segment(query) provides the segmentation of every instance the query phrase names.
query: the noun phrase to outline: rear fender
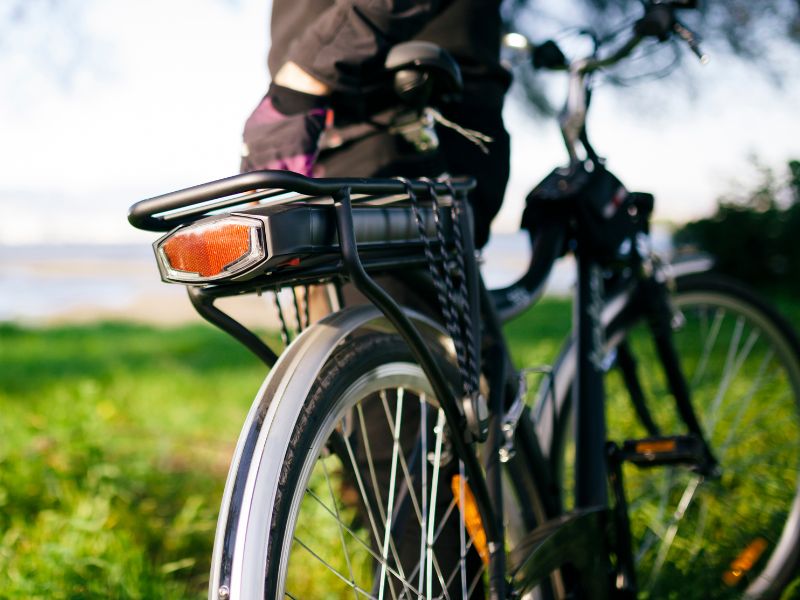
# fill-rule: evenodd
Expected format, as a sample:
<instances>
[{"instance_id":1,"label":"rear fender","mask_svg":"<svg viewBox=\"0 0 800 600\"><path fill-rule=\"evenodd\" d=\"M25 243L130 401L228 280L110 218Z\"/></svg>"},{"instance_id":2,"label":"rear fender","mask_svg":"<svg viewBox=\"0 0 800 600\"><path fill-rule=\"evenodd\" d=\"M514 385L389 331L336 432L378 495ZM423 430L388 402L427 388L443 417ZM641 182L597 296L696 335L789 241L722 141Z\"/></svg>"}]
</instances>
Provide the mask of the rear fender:
<instances>
[{"instance_id":1,"label":"rear fender","mask_svg":"<svg viewBox=\"0 0 800 600\"><path fill-rule=\"evenodd\" d=\"M273 367L257 394L241 431L229 471L218 519L212 560L209 599L216 600L226 596L232 598L263 598L263 579L267 557L267 538L274 506L277 484L284 458L266 450L267 438L272 449L287 447L302 407L321 369L336 348L354 334L367 331L392 332L394 328L377 308L369 304L341 310L326 317L306 330L292 342ZM446 354L453 355L452 343L440 326L416 312L407 309L407 314L427 342L440 348ZM261 581L257 590L252 583Z\"/></svg>"}]
</instances>

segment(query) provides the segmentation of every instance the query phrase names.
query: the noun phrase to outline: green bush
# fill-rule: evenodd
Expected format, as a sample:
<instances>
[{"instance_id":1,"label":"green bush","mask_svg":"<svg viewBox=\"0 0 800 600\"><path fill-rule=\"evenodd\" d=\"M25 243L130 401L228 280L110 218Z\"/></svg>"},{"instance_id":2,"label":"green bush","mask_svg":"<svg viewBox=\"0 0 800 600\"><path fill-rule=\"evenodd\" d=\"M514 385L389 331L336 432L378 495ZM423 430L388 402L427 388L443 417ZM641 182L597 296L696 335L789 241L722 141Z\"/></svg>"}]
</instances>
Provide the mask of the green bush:
<instances>
[{"instance_id":1,"label":"green bush","mask_svg":"<svg viewBox=\"0 0 800 600\"><path fill-rule=\"evenodd\" d=\"M793 160L788 163L787 175L778 177L768 168L760 167L761 181L755 189L738 194L730 194L721 198L716 212L712 217L688 223L675 234L675 241L678 246L687 246L710 253L717 260L717 270L758 285L778 285L800 293L800 182L800 161Z\"/></svg>"}]
</instances>

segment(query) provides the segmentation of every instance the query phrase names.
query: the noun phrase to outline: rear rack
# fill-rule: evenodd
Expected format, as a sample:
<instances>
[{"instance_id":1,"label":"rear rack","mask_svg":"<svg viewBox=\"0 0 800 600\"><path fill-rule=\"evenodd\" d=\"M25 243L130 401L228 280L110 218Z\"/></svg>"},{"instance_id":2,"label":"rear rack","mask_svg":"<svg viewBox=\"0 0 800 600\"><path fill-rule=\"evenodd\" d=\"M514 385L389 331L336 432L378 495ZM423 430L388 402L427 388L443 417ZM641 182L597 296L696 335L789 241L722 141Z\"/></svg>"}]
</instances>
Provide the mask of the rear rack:
<instances>
[{"instance_id":1,"label":"rear rack","mask_svg":"<svg viewBox=\"0 0 800 600\"><path fill-rule=\"evenodd\" d=\"M441 197L443 207L464 201L475 183L470 177L439 182L420 180L346 178L309 178L287 171L255 171L199 185L141 201L131 207L128 219L133 226L150 231L164 232L207 218L237 214L261 218L267 238L268 256L251 270L230 280L187 286L190 299L200 315L242 343L268 365L274 364L278 357L260 338L214 305L218 298L324 281L338 275L349 277L358 286L382 297L376 303L406 336L411 326L395 303L386 297L365 272L425 265L420 232L410 205L411 197L421 202L418 210L428 243L437 243L435 219L441 219L439 226L450 232L453 227L450 210L434 215L433 196ZM417 351L428 355L416 340ZM288 261L293 257L302 257L302 261ZM430 356L422 359L430 366Z\"/></svg>"},{"instance_id":2,"label":"rear rack","mask_svg":"<svg viewBox=\"0 0 800 600\"><path fill-rule=\"evenodd\" d=\"M232 213L269 215L277 230L310 224L317 225L297 236L281 236L282 243L270 248L277 259L268 265L264 264L235 280L187 288L193 305L203 317L236 338L269 365L278 357L248 331L213 305L218 298L325 281L342 272L347 262L337 239L343 215L333 207L344 192L348 198L349 228L357 241L357 261L370 273L390 270L397 274L425 266L426 262L421 241L413 229L414 218L408 205L410 190L421 202L420 211L429 243L436 245L431 192L442 198L444 204L465 199L476 183L473 178L454 178L444 182L421 180L346 178L308 178L288 171L255 171L218 180L140 201L131 207L128 218L132 225L143 230L165 232L208 216ZM511 319L539 299L553 263L563 247L565 231L546 227L536 232L530 267L520 280L503 289L491 290L491 297L501 320ZM278 261L278 255L288 256L302 252L302 267L267 269ZM447 233L452 227L447 210L443 212L443 227ZM383 222L383 226L375 228L376 222Z\"/></svg>"},{"instance_id":3,"label":"rear rack","mask_svg":"<svg viewBox=\"0 0 800 600\"><path fill-rule=\"evenodd\" d=\"M262 206L276 206L299 202L318 201L331 198L345 189L349 189L353 204L376 203L384 204L407 199L407 193L410 188L421 200L430 199L431 188L438 194L447 195L454 191L459 195L465 194L476 186L473 178L456 178L447 182L403 181L396 179L334 178L309 178L287 171L255 171L191 187L137 202L130 209L128 219L132 226L145 230L161 232L170 230L179 225L197 220L201 217L237 207L251 206L256 202Z\"/></svg>"}]
</instances>

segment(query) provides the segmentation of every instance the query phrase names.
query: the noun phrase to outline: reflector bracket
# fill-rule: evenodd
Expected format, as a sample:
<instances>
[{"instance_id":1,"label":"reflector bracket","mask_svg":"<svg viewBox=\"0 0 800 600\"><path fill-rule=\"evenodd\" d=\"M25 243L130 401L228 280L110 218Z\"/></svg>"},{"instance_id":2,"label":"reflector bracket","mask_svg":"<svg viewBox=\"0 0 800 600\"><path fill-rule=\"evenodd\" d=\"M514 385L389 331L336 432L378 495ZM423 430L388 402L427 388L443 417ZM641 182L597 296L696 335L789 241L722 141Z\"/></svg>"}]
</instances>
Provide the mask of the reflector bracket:
<instances>
[{"instance_id":1,"label":"reflector bracket","mask_svg":"<svg viewBox=\"0 0 800 600\"><path fill-rule=\"evenodd\" d=\"M489 562L489 553L487 539L477 504L473 494L468 484L464 481L460 475L454 475L451 480L451 489L460 511L463 516L465 527L471 538L474 546L486 566Z\"/></svg>"},{"instance_id":2,"label":"reflector bracket","mask_svg":"<svg viewBox=\"0 0 800 600\"><path fill-rule=\"evenodd\" d=\"M237 216L199 223L180 228L172 232L157 243L157 256L168 279L179 282L190 283L216 280L242 273L265 257L264 245L262 241L262 221Z\"/></svg>"},{"instance_id":3,"label":"reflector bracket","mask_svg":"<svg viewBox=\"0 0 800 600\"><path fill-rule=\"evenodd\" d=\"M642 441L636 444L635 451L641 454L655 454L671 452L675 451L677 444L675 440L671 439L666 439L662 440L650 440Z\"/></svg>"}]
</instances>

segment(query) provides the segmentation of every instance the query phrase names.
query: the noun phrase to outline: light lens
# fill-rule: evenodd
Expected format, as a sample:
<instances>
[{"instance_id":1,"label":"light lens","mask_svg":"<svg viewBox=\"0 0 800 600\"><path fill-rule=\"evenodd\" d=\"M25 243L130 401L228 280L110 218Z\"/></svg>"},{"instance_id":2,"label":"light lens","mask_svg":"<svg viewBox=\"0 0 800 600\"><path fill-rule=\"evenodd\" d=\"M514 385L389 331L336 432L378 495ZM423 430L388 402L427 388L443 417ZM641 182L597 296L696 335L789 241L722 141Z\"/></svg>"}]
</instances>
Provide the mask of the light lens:
<instances>
[{"instance_id":1,"label":"light lens","mask_svg":"<svg viewBox=\"0 0 800 600\"><path fill-rule=\"evenodd\" d=\"M180 281L199 281L216 279L238 273L263 258L263 246L260 241L260 222L242 218L230 218L208 223L191 226L180 229L166 237L159 245L159 257L167 272L168 278Z\"/></svg>"},{"instance_id":2,"label":"light lens","mask_svg":"<svg viewBox=\"0 0 800 600\"><path fill-rule=\"evenodd\" d=\"M466 529L472 540L473 544L485 565L488 565L490 556L488 548L487 537L482 522L477 503L471 490L465 479L458 475L454 475L451 480L451 486L452 492L462 515Z\"/></svg>"}]
</instances>

